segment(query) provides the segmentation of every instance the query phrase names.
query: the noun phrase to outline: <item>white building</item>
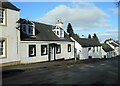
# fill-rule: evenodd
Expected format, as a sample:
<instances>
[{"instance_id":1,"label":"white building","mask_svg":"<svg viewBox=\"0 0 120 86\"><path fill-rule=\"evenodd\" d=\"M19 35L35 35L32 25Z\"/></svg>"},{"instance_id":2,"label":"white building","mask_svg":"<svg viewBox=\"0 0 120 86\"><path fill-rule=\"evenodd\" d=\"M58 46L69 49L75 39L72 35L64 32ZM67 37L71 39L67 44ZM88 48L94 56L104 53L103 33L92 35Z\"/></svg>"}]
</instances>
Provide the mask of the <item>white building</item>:
<instances>
[{"instance_id":1,"label":"white building","mask_svg":"<svg viewBox=\"0 0 120 86\"><path fill-rule=\"evenodd\" d=\"M110 58L115 56L115 53L113 48L107 44L105 43L103 43L102 46L102 57L105 58Z\"/></svg>"},{"instance_id":2,"label":"white building","mask_svg":"<svg viewBox=\"0 0 120 86\"><path fill-rule=\"evenodd\" d=\"M32 22L28 20L24 19L21 19L17 22L20 23L20 39L21 37L20 46L20 53L21 63L32 63L46 61L52 61L62 59L74 59L74 43L70 38L64 31L61 24L64 24L61 22L59 20L55 26L40 23L36 22Z\"/></svg>"},{"instance_id":3,"label":"white building","mask_svg":"<svg viewBox=\"0 0 120 86\"><path fill-rule=\"evenodd\" d=\"M117 43L112 39L109 39L104 42L114 49L115 55L116 56L120 55L120 45Z\"/></svg>"},{"instance_id":4,"label":"white building","mask_svg":"<svg viewBox=\"0 0 120 86\"><path fill-rule=\"evenodd\" d=\"M102 58L102 54L101 50L102 48L99 41L94 38L81 38L77 36L75 36L75 35L70 38L74 41L75 41L75 46L76 54L76 58L80 59L80 60L84 59L88 59L89 57L89 59L94 58Z\"/></svg>"},{"instance_id":5,"label":"white building","mask_svg":"<svg viewBox=\"0 0 120 86\"><path fill-rule=\"evenodd\" d=\"M20 63L20 59L18 54L18 50L19 42L18 43L19 37L19 32L16 28L17 24L16 26L16 22L19 18L19 10L21 9L19 9L13 5L9 2L0 2L0 66L5 65L12 64L10 65L15 64L16 64ZM4 64L7 63L9 64Z\"/></svg>"},{"instance_id":6,"label":"white building","mask_svg":"<svg viewBox=\"0 0 120 86\"><path fill-rule=\"evenodd\" d=\"M0 2L0 7L2 3L2 7L0 9L0 66L15 65L15 64L26 63L32 63L46 61L50 61L62 59L74 59L74 43L70 38L64 31L62 27L63 23L59 20L56 24L55 26L44 24L36 22L32 22L28 20L19 18L19 9L9 2Z\"/></svg>"}]
</instances>

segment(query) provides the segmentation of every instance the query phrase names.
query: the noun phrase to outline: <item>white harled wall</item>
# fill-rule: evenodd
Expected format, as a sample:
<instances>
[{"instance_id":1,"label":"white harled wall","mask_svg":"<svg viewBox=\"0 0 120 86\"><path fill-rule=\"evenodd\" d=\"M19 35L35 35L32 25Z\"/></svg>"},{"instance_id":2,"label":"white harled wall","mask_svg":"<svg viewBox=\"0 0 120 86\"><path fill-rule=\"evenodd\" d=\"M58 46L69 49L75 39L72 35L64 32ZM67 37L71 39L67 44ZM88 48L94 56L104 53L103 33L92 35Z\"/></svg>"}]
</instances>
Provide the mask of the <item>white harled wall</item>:
<instances>
[{"instance_id":1,"label":"white harled wall","mask_svg":"<svg viewBox=\"0 0 120 86\"><path fill-rule=\"evenodd\" d=\"M3 32L0 34L0 38L6 38L7 40L7 57L5 58L0 58L0 64L3 63L12 62L21 60L20 59L18 53L18 49L19 41L18 43L19 37L19 32L16 28L16 22L19 18L19 12L17 11L12 10L8 9L6 10L7 14L7 20L6 18L7 22L7 25L0 25L0 32Z\"/></svg>"},{"instance_id":2,"label":"white harled wall","mask_svg":"<svg viewBox=\"0 0 120 86\"><path fill-rule=\"evenodd\" d=\"M48 51L49 53L48 48L47 51L47 55L42 55L41 57L41 45L47 45L47 48L50 47L48 45L52 43L60 44L61 46L61 53L60 54L56 54L56 59L61 59L62 58L66 59L70 59L74 58L74 42L70 42L58 41L50 41L52 42L48 41L21 41L20 44L20 51L21 63L32 63L39 62L48 61ZM29 50L28 49L29 45L31 45L32 44L36 45L36 56L34 57L29 57ZM71 44L71 52L68 52L68 44Z\"/></svg>"}]
</instances>

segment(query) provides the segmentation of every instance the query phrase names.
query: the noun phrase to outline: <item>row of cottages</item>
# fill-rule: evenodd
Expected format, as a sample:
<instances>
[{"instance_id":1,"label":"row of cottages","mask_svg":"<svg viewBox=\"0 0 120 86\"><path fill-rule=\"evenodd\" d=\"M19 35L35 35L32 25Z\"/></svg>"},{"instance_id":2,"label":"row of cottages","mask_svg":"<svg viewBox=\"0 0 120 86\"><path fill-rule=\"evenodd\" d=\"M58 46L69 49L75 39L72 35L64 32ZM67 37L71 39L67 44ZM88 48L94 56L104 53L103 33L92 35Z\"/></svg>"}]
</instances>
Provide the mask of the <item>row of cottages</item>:
<instances>
[{"instance_id":1,"label":"row of cottages","mask_svg":"<svg viewBox=\"0 0 120 86\"><path fill-rule=\"evenodd\" d=\"M19 9L9 2L0 2L2 5L0 9L0 49L0 66L4 66L17 64L24 63L30 63L46 61L51 61L61 59L74 59L74 43L70 38L65 32L63 29L63 22L60 20L57 21L56 25L49 25L31 21L24 19L20 19L19 15L20 11L20 9Z\"/></svg>"},{"instance_id":2,"label":"row of cottages","mask_svg":"<svg viewBox=\"0 0 120 86\"><path fill-rule=\"evenodd\" d=\"M102 47L97 37L95 36L92 37L94 38L81 38L78 36L74 34L74 35L71 36L71 38L75 43L75 55L76 59L80 59L81 60L86 59L97 58L101 58L102 56L102 51L101 53Z\"/></svg>"},{"instance_id":3,"label":"row of cottages","mask_svg":"<svg viewBox=\"0 0 120 86\"><path fill-rule=\"evenodd\" d=\"M113 48L107 44L106 43L102 43L102 58L110 58L115 56L115 53Z\"/></svg>"},{"instance_id":4,"label":"row of cottages","mask_svg":"<svg viewBox=\"0 0 120 86\"><path fill-rule=\"evenodd\" d=\"M68 60L66 59L73 59L74 57L74 43L70 38L65 32L63 29L63 22L60 20L58 20L55 26L44 24L36 22L34 22L24 19L20 19L17 23L21 24L20 25L20 47L19 45L21 63L30 63L46 61L50 61L62 59Z\"/></svg>"},{"instance_id":5,"label":"row of cottages","mask_svg":"<svg viewBox=\"0 0 120 86\"><path fill-rule=\"evenodd\" d=\"M114 48L114 56L116 56L120 55L120 44L116 42L116 41L112 39L109 39L104 42L109 45L113 50Z\"/></svg>"}]
</instances>

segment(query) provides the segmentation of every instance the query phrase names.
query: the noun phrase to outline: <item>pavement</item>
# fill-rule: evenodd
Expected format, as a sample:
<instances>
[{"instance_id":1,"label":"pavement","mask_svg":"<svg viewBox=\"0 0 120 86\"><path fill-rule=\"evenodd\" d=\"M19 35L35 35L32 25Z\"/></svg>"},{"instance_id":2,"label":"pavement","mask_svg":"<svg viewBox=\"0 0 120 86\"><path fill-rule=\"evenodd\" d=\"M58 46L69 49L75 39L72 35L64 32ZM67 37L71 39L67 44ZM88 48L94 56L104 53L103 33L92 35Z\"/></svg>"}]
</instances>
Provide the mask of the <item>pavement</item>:
<instances>
[{"instance_id":1,"label":"pavement","mask_svg":"<svg viewBox=\"0 0 120 86\"><path fill-rule=\"evenodd\" d=\"M100 84L114 84L118 83L118 67L120 67L120 65L118 65L119 58L120 56L117 57L108 59L100 59L82 60L83 61L79 60L75 61L75 60L62 61L46 62L40 63L28 64L20 65L5 67L2 68L2 74L3 84Z\"/></svg>"},{"instance_id":2,"label":"pavement","mask_svg":"<svg viewBox=\"0 0 120 86\"><path fill-rule=\"evenodd\" d=\"M82 64L80 65L87 63L99 62L107 60L113 59L115 58L110 58L106 59L102 58L103 59L94 58L96 59L92 59L80 60L73 60L75 59L67 60L58 61L44 62L40 62L28 64L22 64L10 66L2 67L2 71L0 71L1 72L3 73L16 72L14 71L19 72L20 71L33 69L40 68L46 68L51 67L62 66L69 65L73 64L71 65L76 64Z\"/></svg>"}]
</instances>

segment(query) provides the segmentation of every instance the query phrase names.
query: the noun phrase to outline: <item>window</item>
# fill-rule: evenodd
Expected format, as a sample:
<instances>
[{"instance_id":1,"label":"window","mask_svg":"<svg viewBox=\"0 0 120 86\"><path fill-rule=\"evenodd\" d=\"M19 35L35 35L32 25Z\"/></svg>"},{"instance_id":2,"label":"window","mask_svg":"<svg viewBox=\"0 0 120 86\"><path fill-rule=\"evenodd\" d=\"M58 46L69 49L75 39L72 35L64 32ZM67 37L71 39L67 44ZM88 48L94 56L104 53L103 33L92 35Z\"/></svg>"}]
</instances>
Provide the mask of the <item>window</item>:
<instances>
[{"instance_id":1,"label":"window","mask_svg":"<svg viewBox=\"0 0 120 86\"><path fill-rule=\"evenodd\" d=\"M3 39L1 40L0 41L0 57L6 57L6 50L7 52L6 45L6 41L7 40Z\"/></svg>"},{"instance_id":2,"label":"window","mask_svg":"<svg viewBox=\"0 0 120 86\"><path fill-rule=\"evenodd\" d=\"M28 34L30 35L34 35L33 29L34 30L33 26L29 25L28 28Z\"/></svg>"},{"instance_id":3,"label":"window","mask_svg":"<svg viewBox=\"0 0 120 86\"><path fill-rule=\"evenodd\" d=\"M27 32L26 29L26 25L22 25L22 28L23 32L27 33L25 32Z\"/></svg>"},{"instance_id":4,"label":"window","mask_svg":"<svg viewBox=\"0 0 120 86\"><path fill-rule=\"evenodd\" d=\"M88 51L92 50L90 49L92 48L88 48Z\"/></svg>"},{"instance_id":5,"label":"window","mask_svg":"<svg viewBox=\"0 0 120 86\"><path fill-rule=\"evenodd\" d=\"M93 47L93 52L95 52L95 47Z\"/></svg>"},{"instance_id":6,"label":"window","mask_svg":"<svg viewBox=\"0 0 120 86\"><path fill-rule=\"evenodd\" d=\"M5 13L6 15L5 9L1 9L0 7L0 24L5 24L5 16L6 18Z\"/></svg>"},{"instance_id":7,"label":"window","mask_svg":"<svg viewBox=\"0 0 120 86\"><path fill-rule=\"evenodd\" d=\"M68 52L71 52L71 44L68 44Z\"/></svg>"},{"instance_id":8,"label":"window","mask_svg":"<svg viewBox=\"0 0 120 86\"><path fill-rule=\"evenodd\" d=\"M32 57L36 56L36 45L29 45L29 57Z\"/></svg>"},{"instance_id":9,"label":"window","mask_svg":"<svg viewBox=\"0 0 120 86\"><path fill-rule=\"evenodd\" d=\"M22 26L22 31L29 35L33 36L34 34L35 36L35 30L33 26L34 25L24 24Z\"/></svg>"},{"instance_id":10,"label":"window","mask_svg":"<svg viewBox=\"0 0 120 86\"><path fill-rule=\"evenodd\" d=\"M59 31L57 31L57 35L59 35Z\"/></svg>"},{"instance_id":11,"label":"window","mask_svg":"<svg viewBox=\"0 0 120 86\"><path fill-rule=\"evenodd\" d=\"M97 46L97 50L98 52L98 48Z\"/></svg>"},{"instance_id":12,"label":"window","mask_svg":"<svg viewBox=\"0 0 120 86\"><path fill-rule=\"evenodd\" d=\"M47 55L47 45L41 45L41 55Z\"/></svg>"},{"instance_id":13,"label":"window","mask_svg":"<svg viewBox=\"0 0 120 86\"><path fill-rule=\"evenodd\" d=\"M57 45L56 50L57 55L59 53L61 53L61 45Z\"/></svg>"}]
</instances>

